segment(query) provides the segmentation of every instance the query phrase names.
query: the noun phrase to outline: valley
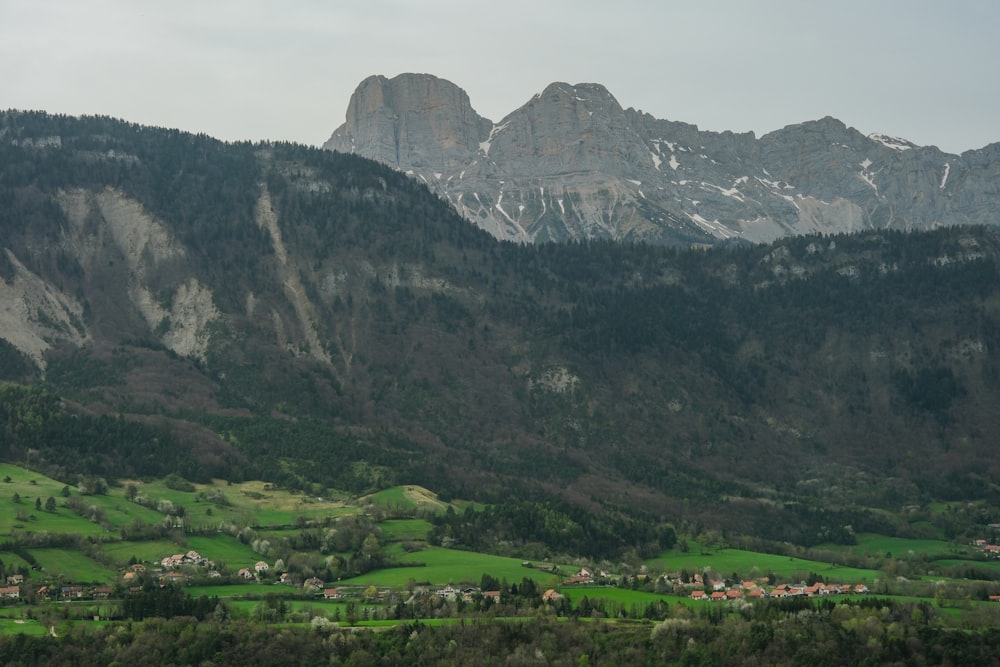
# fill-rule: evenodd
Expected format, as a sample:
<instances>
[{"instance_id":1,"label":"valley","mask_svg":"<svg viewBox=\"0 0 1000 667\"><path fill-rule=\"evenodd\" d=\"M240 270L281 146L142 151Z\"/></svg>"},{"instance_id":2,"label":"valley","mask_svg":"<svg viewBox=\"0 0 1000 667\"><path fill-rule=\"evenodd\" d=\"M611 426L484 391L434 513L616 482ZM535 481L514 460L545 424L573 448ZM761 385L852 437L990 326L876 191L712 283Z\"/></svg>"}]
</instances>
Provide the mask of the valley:
<instances>
[{"instance_id":1,"label":"valley","mask_svg":"<svg viewBox=\"0 0 1000 667\"><path fill-rule=\"evenodd\" d=\"M787 664L791 656L848 655L847 661L985 664L995 652L1000 571L985 546L997 544L1000 507L995 433L1000 432L1000 237L991 226L948 226L920 232L889 228L692 248L598 240L530 245L499 241L466 221L416 179L360 157L281 143L233 143L103 118L4 111L0 118L0 555L9 592L0 609L0 663L35 654L70 664L193 664L274 654L273 664L471 662L488 646L499 656L546 656L550 664L739 664Z\"/></svg>"}]
</instances>

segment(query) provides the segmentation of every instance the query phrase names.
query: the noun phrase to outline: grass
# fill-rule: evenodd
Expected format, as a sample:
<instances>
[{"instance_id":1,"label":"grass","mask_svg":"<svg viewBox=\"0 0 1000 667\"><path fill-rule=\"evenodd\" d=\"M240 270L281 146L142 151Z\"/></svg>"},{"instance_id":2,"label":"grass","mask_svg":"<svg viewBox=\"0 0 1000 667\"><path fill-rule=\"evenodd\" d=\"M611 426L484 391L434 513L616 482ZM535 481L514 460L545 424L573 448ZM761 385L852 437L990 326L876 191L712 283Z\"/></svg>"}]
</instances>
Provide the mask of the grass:
<instances>
[{"instance_id":1,"label":"grass","mask_svg":"<svg viewBox=\"0 0 1000 667\"><path fill-rule=\"evenodd\" d=\"M663 595L655 593L603 586L571 586L560 589L561 593L571 599L574 604L578 604L583 597L587 597L591 601L601 599L619 603L627 606L634 604L643 606L656 601L663 601L672 603L678 601L678 596L670 595Z\"/></svg>"},{"instance_id":2,"label":"grass","mask_svg":"<svg viewBox=\"0 0 1000 667\"><path fill-rule=\"evenodd\" d=\"M373 504L387 509L408 510L417 510L446 511L448 504L438 500L436 494L422 487L414 485L396 486L364 497L359 500L360 504Z\"/></svg>"},{"instance_id":3,"label":"grass","mask_svg":"<svg viewBox=\"0 0 1000 667\"><path fill-rule=\"evenodd\" d=\"M34 636L40 636L48 634L48 629L41 625L38 621L31 619L0 618L0 634L7 635L22 634Z\"/></svg>"},{"instance_id":4,"label":"grass","mask_svg":"<svg viewBox=\"0 0 1000 667\"><path fill-rule=\"evenodd\" d=\"M373 572L340 582L344 585L372 584L402 588L411 578L419 582L428 582L432 584L465 583L478 584L484 572L498 579L506 579L511 582L518 582L525 577L532 579L540 586L548 587L556 585L561 581L560 577L534 569L524 568L521 560L517 559L436 547L431 547L420 551L403 554L400 559L404 563L422 564L414 567L389 568Z\"/></svg>"},{"instance_id":5,"label":"grass","mask_svg":"<svg viewBox=\"0 0 1000 667\"><path fill-rule=\"evenodd\" d=\"M30 570L31 566L28 562L13 552L4 551L0 553L0 559L8 572L10 572L17 568L24 568Z\"/></svg>"},{"instance_id":6,"label":"grass","mask_svg":"<svg viewBox=\"0 0 1000 667\"><path fill-rule=\"evenodd\" d=\"M713 572L722 577L729 577L736 572L740 578L755 578L773 574L780 580L796 582L806 578L811 572L818 575L828 582L857 583L872 583L880 574L874 570L848 567L824 562L734 549L720 549L712 552L691 552L670 551L657 558L646 561L648 566L664 572L686 570L691 573Z\"/></svg>"},{"instance_id":7,"label":"grass","mask_svg":"<svg viewBox=\"0 0 1000 667\"><path fill-rule=\"evenodd\" d=\"M117 573L89 558L83 553L79 551L54 548L31 548L30 552L42 568L45 574L50 577L60 577L65 581L73 582L106 583L115 579Z\"/></svg>"},{"instance_id":8,"label":"grass","mask_svg":"<svg viewBox=\"0 0 1000 667\"><path fill-rule=\"evenodd\" d=\"M112 559L119 567L124 567L133 556L140 562L147 563L155 563L159 561L165 556L182 552L181 548L175 543L169 540L156 540L152 541L106 543L103 547L104 554Z\"/></svg>"},{"instance_id":9,"label":"grass","mask_svg":"<svg viewBox=\"0 0 1000 667\"><path fill-rule=\"evenodd\" d=\"M234 569L252 565L263 558L254 552L249 546L243 544L228 534L217 534L210 536L186 536L182 545L170 540L114 542L103 545L103 552L119 566L124 566L134 556L138 561L146 563L158 563L165 556L194 550L220 566L225 564Z\"/></svg>"},{"instance_id":10,"label":"grass","mask_svg":"<svg viewBox=\"0 0 1000 667\"><path fill-rule=\"evenodd\" d=\"M875 556L884 556L890 553L893 557L904 559L918 555L922 556L927 560L935 560L939 558L952 558L962 555L973 555L972 547L956 545L945 540L929 539L913 539L893 537L868 533L857 535L857 544L848 546L836 545L824 545L819 548L837 551L845 551L860 556L870 555Z\"/></svg>"},{"instance_id":11,"label":"grass","mask_svg":"<svg viewBox=\"0 0 1000 667\"><path fill-rule=\"evenodd\" d=\"M242 567L248 567L261 560L269 560L269 563L273 563L273 559L267 559L257 554L247 545L242 544L235 537L220 534L212 536L190 536L186 538L187 548L196 550L203 556L220 565L224 563L232 569L237 570Z\"/></svg>"},{"instance_id":12,"label":"grass","mask_svg":"<svg viewBox=\"0 0 1000 667\"><path fill-rule=\"evenodd\" d=\"M222 521L261 527L284 527L294 525L299 518L322 518L356 513L360 510L334 498L318 498L276 489L263 482L255 481L231 484L223 480L215 480L209 484L193 484L194 491L184 491L168 488L162 479L148 482L132 481L125 483L134 485L140 494L157 502L163 500L185 507L185 521L191 525L203 527L217 526ZM219 498L218 502L211 501L213 497Z\"/></svg>"},{"instance_id":13,"label":"grass","mask_svg":"<svg viewBox=\"0 0 1000 667\"><path fill-rule=\"evenodd\" d=\"M1000 561L996 560L980 560L958 559L937 559L934 564L943 567L950 567L971 568L989 570L1000 572Z\"/></svg>"},{"instance_id":14,"label":"grass","mask_svg":"<svg viewBox=\"0 0 1000 667\"><path fill-rule=\"evenodd\" d=\"M240 583L225 585L189 586L185 590L194 597L202 596L225 598L257 597L262 598L270 593L279 594L287 594L294 593L297 589L279 585L258 583Z\"/></svg>"},{"instance_id":15,"label":"grass","mask_svg":"<svg viewBox=\"0 0 1000 667\"><path fill-rule=\"evenodd\" d=\"M425 540L432 526L428 521L417 519L397 519L384 521L379 525L384 540L388 542L417 541Z\"/></svg>"}]
</instances>

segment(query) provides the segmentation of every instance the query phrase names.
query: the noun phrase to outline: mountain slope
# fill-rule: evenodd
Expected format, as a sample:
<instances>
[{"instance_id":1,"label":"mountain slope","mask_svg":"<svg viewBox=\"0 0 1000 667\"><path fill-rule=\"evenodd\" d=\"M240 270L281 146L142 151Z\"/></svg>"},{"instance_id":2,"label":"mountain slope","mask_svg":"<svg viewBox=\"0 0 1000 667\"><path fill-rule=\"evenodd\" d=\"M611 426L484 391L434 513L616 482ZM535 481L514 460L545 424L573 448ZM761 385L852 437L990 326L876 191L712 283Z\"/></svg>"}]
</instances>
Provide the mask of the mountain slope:
<instances>
[{"instance_id":1,"label":"mountain slope","mask_svg":"<svg viewBox=\"0 0 1000 667\"><path fill-rule=\"evenodd\" d=\"M74 415L49 432L30 418L8 427L2 449L10 459L63 468L70 460L94 473L114 461L116 474L159 474L176 467L187 475L250 476L319 493L328 486L361 492L400 482L482 499L557 495L588 508L615 507L812 543L853 529L884 528L871 510L937 498L996 499L999 464L989 436L1000 428L993 406L1000 397L999 237L981 227L787 239L773 245L699 251L599 242L525 246L497 241L464 221L416 180L362 158L284 144L236 144L106 119L9 112L0 115L0 368L8 379L42 384L67 399L49 410ZM109 422L93 422L104 448L81 456L73 425L107 417L153 429L136 435ZM171 458L152 454L169 442Z\"/></svg>"},{"instance_id":2,"label":"mountain slope","mask_svg":"<svg viewBox=\"0 0 1000 667\"><path fill-rule=\"evenodd\" d=\"M876 229L930 229L943 225L996 224L995 212L1000 198L1000 143L957 156L883 135L866 137L833 118L793 125L766 135L702 132L696 126L658 119L630 108L625 110L602 85L554 83L496 123L477 115L464 91L447 81L425 74L403 74L390 79L375 75L364 80L352 96L345 123L335 130L323 148L369 157L414 176L454 205L465 218L498 238L527 242L608 239L680 245L734 241L768 242L789 235L851 232Z\"/></svg>"}]
</instances>

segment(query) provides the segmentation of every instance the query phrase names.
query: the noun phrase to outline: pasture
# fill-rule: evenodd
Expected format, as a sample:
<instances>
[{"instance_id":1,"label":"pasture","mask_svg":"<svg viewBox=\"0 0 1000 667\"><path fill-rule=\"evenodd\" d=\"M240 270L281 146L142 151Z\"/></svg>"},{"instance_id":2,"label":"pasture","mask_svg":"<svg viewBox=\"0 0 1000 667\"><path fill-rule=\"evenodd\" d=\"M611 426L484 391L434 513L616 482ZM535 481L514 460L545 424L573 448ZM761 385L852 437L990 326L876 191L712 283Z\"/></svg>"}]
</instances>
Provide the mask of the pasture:
<instances>
[{"instance_id":1,"label":"pasture","mask_svg":"<svg viewBox=\"0 0 1000 667\"><path fill-rule=\"evenodd\" d=\"M516 583L525 577L532 579L541 587L550 587L561 583L561 577L536 569L524 567L521 560L472 552L435 547L430 547L420 551L403 554L399 559L405 563L413 563L413 567L397 567L375 571L340 582L344 585L365 585L372 584L399 588L404 587L410 579L437 585L468 583L477 586L483 574Z\"/></svg>"},{"instance_id":2,"label":"pasture","mask_svg":"<svg viewBox=\"0 0 1000 667\"><path fill-rule=\"evenodd\" d=\"M54 548L33 548L28 551L36 560L47 577L59 577L68 582L89 583L104 585L116 579L118 573L89 558L82 552L73 550Z\"/></svg>"},{"instance_id":3,"label":"pasture","mask_svg":"<svg viewBox=\"0 0 1000 667\"><path fill-rule=\"evenodd\" d=\"M659 557L646 561L647 566L661 572L681 571L685 570L692 574L703 574L712 573L715 577L728 578L736 574L738 579L758 578L772 574L780 580L796 582L808 578L811 573L818 575L828 582L857 583L872 583L880 574L874 570L848 567L826 562L734 549L720 549L709 552L692 550L686 553L676 550L669 551Z\"/></svg>"}]
</instances>

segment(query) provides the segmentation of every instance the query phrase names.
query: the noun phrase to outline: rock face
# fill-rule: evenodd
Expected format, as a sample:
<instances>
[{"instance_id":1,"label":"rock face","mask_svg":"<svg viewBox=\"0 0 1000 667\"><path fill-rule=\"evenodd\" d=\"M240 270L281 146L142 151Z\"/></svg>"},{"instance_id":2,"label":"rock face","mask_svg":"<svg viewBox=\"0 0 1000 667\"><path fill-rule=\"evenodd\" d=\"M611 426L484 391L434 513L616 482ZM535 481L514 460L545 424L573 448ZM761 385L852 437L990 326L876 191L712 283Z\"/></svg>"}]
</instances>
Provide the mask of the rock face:
<instances>
[{"instance_id":1,"label":"rock face","mask_svg":"<svg viewBox=\"0 0 1000 667\"><path fill-rule=\"evenodd\" d=\"M466 93L452 83L426 74L403 74L391 79L374 75L361 83L351 98L345 122L323 147L375 159L424 181L469 220L501 239L529 242L608 239L682 245L739 240L764 243L786 235L859 231L865 229L922 229L955 224L998 224L994 213L1000 204L1000 143L957 156L884 135L865 136L832 117L790 126L766 135L702 132L694 125L657 119L634 109L624 109L602 85L554 83L496 124L476 114Z\"/></svg>"}]
</instances>

